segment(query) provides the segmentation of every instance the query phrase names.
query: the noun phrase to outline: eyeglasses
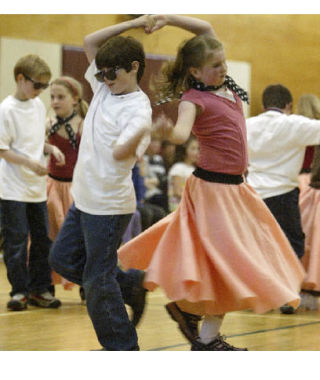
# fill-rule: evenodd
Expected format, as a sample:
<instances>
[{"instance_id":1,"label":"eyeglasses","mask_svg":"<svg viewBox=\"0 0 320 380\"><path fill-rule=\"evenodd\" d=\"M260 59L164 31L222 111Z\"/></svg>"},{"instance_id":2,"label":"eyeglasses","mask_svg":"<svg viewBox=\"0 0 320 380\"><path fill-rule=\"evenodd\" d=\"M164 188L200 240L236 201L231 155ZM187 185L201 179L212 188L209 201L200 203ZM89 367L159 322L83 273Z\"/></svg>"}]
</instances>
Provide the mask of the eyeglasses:
<instances>
[{"instance_id":1,"label":"eyeglasses","mask_svg":"<svg viewBox=\"0 0 320 380\"><path fill-rule=\"evenodd\" d=\"M104 82L105 79L111 80L115 80L117 76L117 75L116 71L120 69L119 65L114 67L107 70L102 70L95 74L95 78L100 82Z\"/></svg>"},{"instance_id":2,"label":"eyeglasses","mask_svg":"<svg viewBox=\"0 0 320 380\"><path fill-rule=\"evenodd\" d=\"M38 82L34 81L33 79L29 77L24 74L22 75L26 78L24 79L31 81L33 84L33 86L35 90L44 89L48 88L49 84L50 83L46 83Z\"/></svg>"}]
</instances>

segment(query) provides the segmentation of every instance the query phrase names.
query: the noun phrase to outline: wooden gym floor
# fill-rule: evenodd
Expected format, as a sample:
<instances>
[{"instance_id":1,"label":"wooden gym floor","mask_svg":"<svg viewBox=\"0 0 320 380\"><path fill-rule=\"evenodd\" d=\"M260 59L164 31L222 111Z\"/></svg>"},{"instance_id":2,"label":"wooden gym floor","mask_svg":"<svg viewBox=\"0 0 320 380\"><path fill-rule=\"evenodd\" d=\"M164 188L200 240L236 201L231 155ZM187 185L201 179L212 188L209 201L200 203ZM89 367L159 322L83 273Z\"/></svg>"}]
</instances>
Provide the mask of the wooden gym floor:
<instances>
[{"instance_id":1,"label":"wooden gym floor","mask_svg":"<svg viewBox=\"0 0 320 380\"><path fill-rule=\"evenodd\" d=\"M9 299L10 288L6 276L5 264L0 261L0 351L88 351L100 348L85 307L81 302L77 285L70 291L65 291L60 285L56 286L56 293L63 303L58 310L43 309L30 306L26 311L17 312L7 311L6 304ZM320 311L301 311L293 315L283 315L278 311L273 311L263 315L258 315L248 311L228 313L223 323L221 332L228 337L228 342L236 346L246 347L251 351L320 351ZM140 348L144 351L190 351L190 346L178 330L176 323L172 321L165 311L164 306L167 300L160 289L149 293L145 313L137 329Z\"/></svg>"}]
</instances>

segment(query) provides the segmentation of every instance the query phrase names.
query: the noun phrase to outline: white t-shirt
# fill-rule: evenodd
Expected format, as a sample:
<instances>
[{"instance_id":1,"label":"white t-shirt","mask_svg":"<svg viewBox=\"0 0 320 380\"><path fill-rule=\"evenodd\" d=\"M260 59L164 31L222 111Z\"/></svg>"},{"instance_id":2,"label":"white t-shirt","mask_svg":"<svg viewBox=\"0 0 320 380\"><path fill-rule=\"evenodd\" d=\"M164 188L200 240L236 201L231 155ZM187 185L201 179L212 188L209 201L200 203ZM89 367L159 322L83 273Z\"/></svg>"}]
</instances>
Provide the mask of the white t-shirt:
<instances>
[{"instance_id":1,"label":"white t-shirt","mask_svg":"<svg viewBox=\"0 0 320 380\"><path fill-rule=\"evenodd\" d=\"M177 207L180 202L180 197L177 196L173 194L173 177L176 176L180 177L183 179L182 183L181 181L182 191L185 186L186 181L191 174L192 174L195 169L194 165L189 165L183 162L178 162L174 164L173 164L169 171L168 176L168 195L169 207L170 211L174 211Z\"/></svg>"},{"instance_id":2,"label":"white t-shirt","mask_svg":"<svg viewBox=\"0 0 320 380\"><path fill-rule=\"evenodd\" d=\"M271 110L257 116L247 119L247 129L249 164L249 173L247 178L248 182L258 193L263 199L283 194L292 190L298 186L298 176L302 166L305 152L306 145L318 145L320 142L320 121L311 119L298 115L289 115Z\"/></svg>"},{"instance_id":3,"label":"white t-shirt","mask_svg":"<svg viewBox=\"0 0 320 380\"><path fill-rule=\"evenodd\" d=\"M5 150L11 150L18 154L40 162L41 164L46 165L46 160L43 152L44 148L45 138L46 109L42 101L38 98L30 99L26 101L20 101L11 95L4 99L0 106L0 149ZM47 200L46 189L46 176L39 176L25 166L14 164L2 159L0 162L0 198L7 200L11 200L25 202L41 202Z\"/></svg>"},{"instance_id":4,"label":"white t-shirt","mask_svg":"<svg viewBox=\"0 0 320 380\"><path fill-rule=\"evenodd\" d=\"M84 212L95 215L112 215L133 213L136 208L136 202L135 193L132 181L132 169L138 157L142 157L150 142L150 135L152 120L152 112L150 102L146 94L140 90L124 95L113 95L105 84L97 81L94 76L97 69L93 59L85 75L92 88L94 95L84 122L82 135L77 162L75 167L71 191L77 208ZM124 144L142 128L148 127L149 131L143 136L136 150L136 157L131 157L125 160L117 161L113 159L113 148L115 144Z\"/></svg>"}]
</instances>

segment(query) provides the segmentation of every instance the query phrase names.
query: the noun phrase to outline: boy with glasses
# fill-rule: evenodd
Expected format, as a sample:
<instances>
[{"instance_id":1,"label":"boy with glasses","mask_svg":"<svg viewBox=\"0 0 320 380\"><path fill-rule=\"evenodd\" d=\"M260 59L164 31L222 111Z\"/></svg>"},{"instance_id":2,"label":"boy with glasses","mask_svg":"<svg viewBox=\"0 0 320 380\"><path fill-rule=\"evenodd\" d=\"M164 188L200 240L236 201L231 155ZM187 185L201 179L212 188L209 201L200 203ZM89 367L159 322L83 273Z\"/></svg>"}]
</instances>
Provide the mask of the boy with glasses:
<instances>
[{"instance_id":1,"label":"boy with glasses","mask_svg":"<svg viewBox=\"0 0 320 380\"><path fill-rule=\"evenodd\" d=\"M151 118L152 112L149 99L141 90L138 84L143 74L145 63L144 51L141 43L130 37L118 36L123 32L132 28L144 27L147 32L150 20L149 16L142 16L134 20L110 26L87 36L84 42L84 48L90 64L85 76L92 88L94 95L84 122L82 137L71 190L75 203L70 209L51 251L50 262L54 270L70 281L83 286L86 297L88 312L103 350L121 351L126 350L139 350L135 326L141 317L145 300L145 290L142 286L143 272L132 270L123 273L117 266L117 250L124 232L136 207L135 193L131 177L136 160L143 155L150 141ZM130 323L124 302L133 308L134 314L133 323Z\"/></svg>"},{"instance_id":2,"label":"boy with glasses","mask_svg":"<svg viewBox=\"0 0 320 380\"><path fill-rule=\"evenodd\" d=\"M7 276L12 288L7 308L13 311L26 310L28 302L35 306L50 308L58 308L62 303L52 296L48 290L51 285L51 271L48 261L50 242L48 235L46 196L46 177L47 171L45 154L52 154L60 164L64 165L64 156L59 149L45 142L46 108L38 96L47 86L52 74L48 66L38 55L28 55L19 59L14 68L14 75L16 83L16 90L14 95L10 95L4 99L0 106L0 162L0 212L3 240L4 260L7 270ZM29 259L28 256L28 240L30 236L30 242Z\"/></svg>"}]
</instances>

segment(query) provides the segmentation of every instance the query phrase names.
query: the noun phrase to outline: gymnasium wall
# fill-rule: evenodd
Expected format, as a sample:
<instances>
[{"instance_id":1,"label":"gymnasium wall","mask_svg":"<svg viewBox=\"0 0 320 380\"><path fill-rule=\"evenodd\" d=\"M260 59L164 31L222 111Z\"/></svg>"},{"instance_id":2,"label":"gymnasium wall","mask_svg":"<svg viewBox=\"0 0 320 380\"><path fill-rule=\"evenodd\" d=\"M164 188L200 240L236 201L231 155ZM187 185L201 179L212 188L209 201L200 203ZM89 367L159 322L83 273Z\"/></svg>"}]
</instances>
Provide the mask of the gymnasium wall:
<instances>
[{"instance_id":1,"label":"gymnasium wall","mask_svg":"<svg viewBox=\"0 0 320 380\"><path fill-rule=\"evenodd\" d=\"M270 83L282 83L290 88L295 99L304 93L315 93L319 95L320 43L320 15L313 14L309 15L286 15L282 14L276 15L260 14L244 15L214 15L207 14L203 15L192 15L211 22L224 45L229 60L248 62L251 66L251 116L261 112L261 91ZM0 37L10 37L44 41L48 43L56 43L80 46L85 35L105 26L126 20L126 15L82 15L53 15L27 15L1 14L0 19ZM167 27L152 35L146 35L140 30L134 30L129 33L141 40L147 53L154 54L174 55L178 44L192 34L173 27Z\"/></svg>"}]
</instances>

